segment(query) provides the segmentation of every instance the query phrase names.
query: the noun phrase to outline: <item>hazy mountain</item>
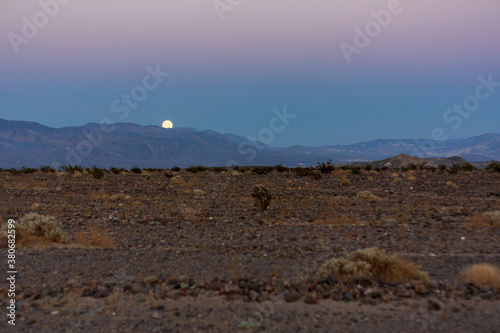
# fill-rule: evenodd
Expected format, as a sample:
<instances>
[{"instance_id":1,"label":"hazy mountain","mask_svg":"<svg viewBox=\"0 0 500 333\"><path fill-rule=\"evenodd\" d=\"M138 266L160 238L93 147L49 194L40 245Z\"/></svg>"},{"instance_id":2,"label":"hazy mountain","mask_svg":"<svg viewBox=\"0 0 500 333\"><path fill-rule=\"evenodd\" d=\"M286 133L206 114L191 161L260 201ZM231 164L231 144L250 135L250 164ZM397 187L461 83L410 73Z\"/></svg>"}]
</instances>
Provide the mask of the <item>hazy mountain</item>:
<instances>
[{"instance_id":1,"label":"hazy mountain","mask_svg":"<svg viewBox=\"0 0 500 333\"><path fill-rule=\"evenodd\" d=\"M127 123L115 124L107 127L92 123L81 126L58 128L52 128L32 122L18 121L9 121L0 119L0 168L28 166L34 167L72 163L87 166L96 165L104 167L129 167L135 165L142 167L170 167L174 165L185 167L192 165L223 166L234 164L247 165L274 165L280 163L291 166L300 165L314 165L319 161L331 159L336 163L345 163L357 161L368 161L387 158L404 153L409 155L427 157L443 157L459 155L470 160L486 161L494 159L500 160L500 134L487 134L466 139L443 141L438 143L430 150L422 150L416 140L375 140L352 145L312 147L298 146L275 148L250 142L245 138L232 134L223 134L210 130L201 131L190 128L175 128L166 130L156 126L143 126Z\"/></svg>"}]
</instances>

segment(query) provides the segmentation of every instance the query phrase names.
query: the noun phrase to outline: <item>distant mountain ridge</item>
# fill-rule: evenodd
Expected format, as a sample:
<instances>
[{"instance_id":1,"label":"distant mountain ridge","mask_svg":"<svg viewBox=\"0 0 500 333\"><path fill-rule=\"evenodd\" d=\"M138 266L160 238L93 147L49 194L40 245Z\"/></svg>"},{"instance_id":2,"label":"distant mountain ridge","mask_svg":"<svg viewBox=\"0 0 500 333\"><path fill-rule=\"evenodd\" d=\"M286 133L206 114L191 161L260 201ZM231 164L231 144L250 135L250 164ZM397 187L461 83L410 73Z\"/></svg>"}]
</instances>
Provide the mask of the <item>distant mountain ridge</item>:
<instances>
[{"instance_id":1,"label":"distant mountain ridge","mask_svg":"<svg viewBox=\"0 0 500 333\"><path fill-rule=\"evenodd\" d=\"M42 165L78 164L85 166L96 165L102 167L128 167L136 165L140 167L170 167L174 165L185 167L193 165L215 166L244 165L275 165L281 163L288 166L311 165L330 159L335 163L345 163L380 160L402 154L423 157L441 157L460 156L471 161L481 161L500 160L500 134L487 134L469 138L434 142L431 149L421 149L423 141L415 140L381 139L349 145L333 145L317 147L296 146L277 148L267 146L230 133L223 134L210 130L201 131L190 128L182 128L164 129L157 126L144 126L128 123L120 123L106 126L93 123L84 125L59 128L52 128L34 122L18 121L11 121L0 119L0 168L22 167L38 167Z\"/></svg>"}]
</instances>

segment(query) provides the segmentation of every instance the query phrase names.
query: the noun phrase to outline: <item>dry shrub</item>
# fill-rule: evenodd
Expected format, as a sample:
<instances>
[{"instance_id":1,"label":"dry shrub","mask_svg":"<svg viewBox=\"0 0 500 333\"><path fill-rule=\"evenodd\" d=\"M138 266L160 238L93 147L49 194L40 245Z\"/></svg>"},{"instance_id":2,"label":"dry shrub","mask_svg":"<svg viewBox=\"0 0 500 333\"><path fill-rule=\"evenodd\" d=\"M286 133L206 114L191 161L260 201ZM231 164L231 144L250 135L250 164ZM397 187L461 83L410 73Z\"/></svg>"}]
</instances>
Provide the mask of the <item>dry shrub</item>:
<instances>
[{"instance_id":1,"label":"dry shrub","mask_svg":"<svg viewBox=\"0 0 500 333\"><path fill-rule=\"evenodd\" d=\"M450 186L456 189L460 188L459 187L458 185L450 181L447 181L446 184L448 186Z\"/></svg>"},{"instance_id":2,"label":"dry shrub","mask_svg":"<svg viewBox=\"0 0 500 333\"><path fill-rule=\"evenodd\" d=\"M329 275L348 280L356 278L374 278L378 280L401 282L405 282L414 280L429 281L427 273L420 271L416 265L396 255L388 256L384 251L377 248L370 248L352 252L347 255L346 258L332 259L323 264L318 271L318 278L325 279Z\"/></svg>"},{"instance_id":3,"label":"dry shrub","mask_svg":"<svg viewBox=\"0 0 500 333\"><path fill-rule=\"evenodd\" d=\"M110 197L111 200L119 200L117 201L130 200L132 196L126 195L123 193L117 193Z\"/></svg>"},{"instance_id":4,"label":"dry shrub","mask_svg":"<svg viewBox=\"0 0 500 333\"><path fill-rule=\"evenodd\" d=\"M483 213L483 217L489 225L493 226L494 227L500 227L500 211L493 211L491 212L487 212Z\"/></svg>"},{"instance_id":5,"label":"dry shrub","mask_svg":"<svg viewBox=\"0 0 500 333\"><path fill-rule=\"evenodd\" d=\"M51 243L68 243L68 238L63 232L61 223L52 216L47 216L36 213L31 213L22 216L16 224L16 244L22 246L47 245ZM7 239L7 224L4 224L0 229L0 239Z\"/></svg>"},{"instance_id":6,"label":"dry shrub","mask_svg":"<svg viewBox=\"0 0 500 333\"><path fill-rule=\"evenodd\" d=\"M84 246L90 247L107 248L112 248L114 245L114 239L109 235L108 231L97 226L94 224L92 224L88 231L82 231L75 233L75 242Z\"/></svg>"},{"instance_id":7,"label":"dry shrub","mask_svg":"<svg viewBox=\"0 0 500 333\"><path fill-rule=\"evenodd\" d=\"M322 218L314 220L314 223L320 225L331 225L329 226L338 225L358 225L361 223L358 219L350 217L344 217L330 217Z\"/></svg>"},{"instance_id":8,"label":"dry shrub","mask_svg":"<svg viewBox=\"0 0 500 333\"><path fill-rule=\"evenodd\" d=\"M268 208L272 200L272 195L270 191L266 189L263 185L255 185L253 188L252 196L254 197L262 212L265 212Z\"/></svg>"},{"instance_id":9,"label":"dry shrub","mask_svg":"<svg viewBox=\"0 0 500 333\"><path fill-rule=\"evenodd\" d=\"M476 213L471 216L467 221L467 222L470 226L479 227L500 227L500 211L492 211L490 212L486 212L482 214Z\"/></svg>"},{"instance_id":10,"label":"dry shrub","mask_svg":"<svg viewBox=\"0 0 500 333\"><path fill-rule=\"evenodd\" d=\"M348 179L343 179L340 184L342 185L340 186L348 186L352 185L352 182Z\"/></svg>"},{"instance_id":11,"label":"dry shrub","mask_svg":"<svg viewBox=\"0 0 500 333\"><path fill-rule=\"evenodd\" d=\"M360 191L362 192L357 193L357 198L363 200L375 200L380 199L369 191L367 190L364 191Z\"/></svg>"},{"instance_id":12,"label":"dry shrub","mask_svg":"<svg viewBox=\"0 0 500 333\"><path fill-rule=\"evenodd\" d=\"M500 289L500 269L493 265L488 264L484 263L479 263L481 264L476 264L469 267L463 272L462 277L464 282L483 287L489 287L496 288Z\"/></svg>"}]
</instances>

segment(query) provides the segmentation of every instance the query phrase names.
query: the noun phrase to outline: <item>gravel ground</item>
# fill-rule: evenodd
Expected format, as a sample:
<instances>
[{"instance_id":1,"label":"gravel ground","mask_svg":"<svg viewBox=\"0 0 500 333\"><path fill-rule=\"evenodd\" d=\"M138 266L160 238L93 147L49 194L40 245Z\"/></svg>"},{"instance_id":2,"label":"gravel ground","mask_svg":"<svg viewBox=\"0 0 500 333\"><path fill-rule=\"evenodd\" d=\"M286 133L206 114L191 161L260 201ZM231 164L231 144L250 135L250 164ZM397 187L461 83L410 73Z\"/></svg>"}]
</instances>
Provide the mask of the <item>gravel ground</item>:
<instances>
[{"instance_id":1,"label":"gravel ground","mask_svg":"<svg viewBox=\"0 0 500 333\"><path fill-rule=\"evenodd\" d=\"M425 332L429 331L496 332L500 326L500 291L466 284L461 280L461 273L468 265L483 262L500 266L500 227L477 226L477 214L500 209L500 174L483 171L455 174L425 171L396 172L392 171L370 172L354 175L340 169L317 180L288 173L271 173L266 175L204 172L200 173L170 172L173 177L166 177L164 172L105 174L104 179L94 179L90 174L42 173L16 175L0 171L0 210L5 222L33 212L57 217L69 241L63 244L44 242L18 245L16 261L16 329L27 332L179 332L192 331L223 332L246 331L279 332L368 332ZM431 281L398 283L365 279L346 281L339 279L318 280L315 273L326 260L368 247L375 247L407 258L429 274ZM253 185L265 186L274 196L266 213L261 212L251 194ZM358 192L370 190L377 197L366 200L358 197ZM2 296L0 314L6 319L7 297ZM0 285L0 295L8 295L7 283ZM351 185L340 184L347 178Z\"/></svg>"}]
</instances>

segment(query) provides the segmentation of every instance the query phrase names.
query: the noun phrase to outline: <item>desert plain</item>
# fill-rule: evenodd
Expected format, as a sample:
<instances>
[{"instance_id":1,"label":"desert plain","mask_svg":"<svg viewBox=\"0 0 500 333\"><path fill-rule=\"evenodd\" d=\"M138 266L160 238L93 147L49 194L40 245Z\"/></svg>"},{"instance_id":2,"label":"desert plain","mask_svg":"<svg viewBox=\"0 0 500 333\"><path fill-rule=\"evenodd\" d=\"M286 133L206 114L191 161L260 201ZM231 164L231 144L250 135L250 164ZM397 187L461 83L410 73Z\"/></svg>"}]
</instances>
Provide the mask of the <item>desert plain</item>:
<instances>
[{"instance_id":1,"label":"desert plain","mask_svg":"<svg viewBox=\"0 0 500 333\"><path fill-rule=\"evenodd\" d=\"M229 168L222 172L152 171L111 173L107 171L98 179L88 172L22 173L0 172L0 210L4 225L10 218L18 223L27 213L53 217L60 225L63 238L55 242L45 237L26 237L18 239L16 245L16 326L7 325L8 283L0 283L1 331L40 332L370 332L498 332L500 325L500 290L494 286L478 286L465 279L463 273L471 265L481 263L500 266L500 226L484 222L483 214L500 210L500 173L477 170L452 174L442 170L362 170L358 173L338 169L321 177L299 176L291 171L260 174ZM319 268L331 258L342 258L355 251L376 248L415 264L430 278L425 281L368 278L318 277ZM272 199L267 210L262 211L252 193L257 184L271 192ZM0 250L7 254L5 241Z\"/></svg>"}]
</instances>

